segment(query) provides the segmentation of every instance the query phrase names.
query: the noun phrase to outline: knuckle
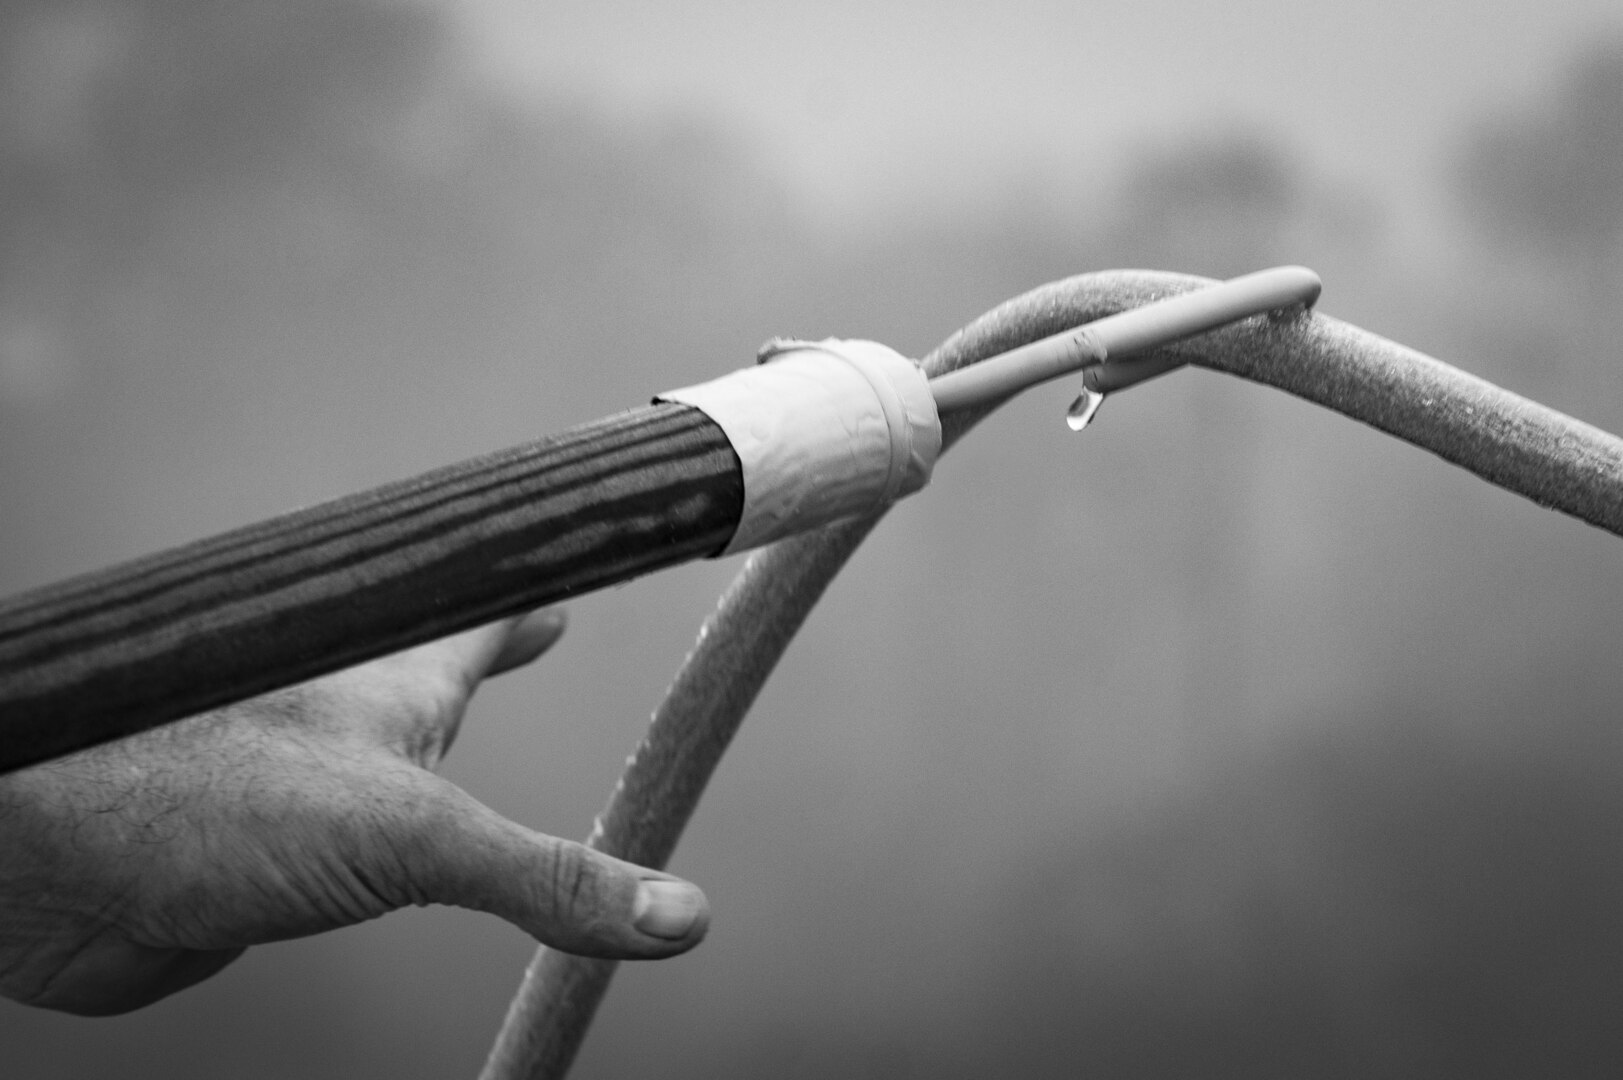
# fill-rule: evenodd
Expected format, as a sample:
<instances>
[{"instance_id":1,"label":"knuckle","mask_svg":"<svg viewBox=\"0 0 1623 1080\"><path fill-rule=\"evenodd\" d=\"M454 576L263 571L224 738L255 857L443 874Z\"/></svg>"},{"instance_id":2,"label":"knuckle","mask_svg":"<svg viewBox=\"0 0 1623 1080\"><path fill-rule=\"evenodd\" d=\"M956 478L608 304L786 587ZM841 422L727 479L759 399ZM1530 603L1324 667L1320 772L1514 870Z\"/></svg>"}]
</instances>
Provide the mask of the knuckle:
<instances>
[{"instance_id":1,"label":"knuckle","mask_svg":"<svg viewBox=\"0 0 1623 1080\"><path fill-rule=\"evenodd\" d=\"M589 955L619 955L623 950L623 914L617 910L614 874L603 866L597 854L580 843L559 840L549 852L546 880L539 884L548 894L543 907L551 913L543 940L566 951Z\"/></svg>"},{"instance_id":2,"label":"knuckle","mask_svg":"<svg viewBox=\"0 0 1623 1080\"><path fill-rule=\"evenodd\" d=\"M557 841L549 853L547 887L550 892L551 906L558 917L572 925L579 925L593 920L600 915L599 886L599 872L589 852L583 845L570 841Z\"/></svg>"}]
</instances>

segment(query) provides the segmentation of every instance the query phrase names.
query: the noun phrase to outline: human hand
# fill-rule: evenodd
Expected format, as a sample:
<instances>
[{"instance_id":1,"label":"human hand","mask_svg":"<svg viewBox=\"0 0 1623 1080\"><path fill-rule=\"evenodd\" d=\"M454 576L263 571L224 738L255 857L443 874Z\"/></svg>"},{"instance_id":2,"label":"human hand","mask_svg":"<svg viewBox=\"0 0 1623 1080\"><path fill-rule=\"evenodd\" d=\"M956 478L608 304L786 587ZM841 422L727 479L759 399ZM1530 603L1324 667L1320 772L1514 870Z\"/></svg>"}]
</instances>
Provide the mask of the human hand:
<instances>
[{"instance_id":1,"label":"human hand","mask_svg":"<svg viewBox=\"0 0 1623 1080\"><path fill-rule=\"evenodd\" d=\"M136 1009L213 975L253 944L303 936L360 922L408 904L446 903L496 914L560 951L616 958L662 958L689 950L709 927L707 901L694 886L512 823L430 771L446 753L479 680L527 663L550 647L564 630L561 613L545 611L480 628L284 690L0 777L0 994L30 1004L91 1016Z\"/></svg>"}]
</instances>

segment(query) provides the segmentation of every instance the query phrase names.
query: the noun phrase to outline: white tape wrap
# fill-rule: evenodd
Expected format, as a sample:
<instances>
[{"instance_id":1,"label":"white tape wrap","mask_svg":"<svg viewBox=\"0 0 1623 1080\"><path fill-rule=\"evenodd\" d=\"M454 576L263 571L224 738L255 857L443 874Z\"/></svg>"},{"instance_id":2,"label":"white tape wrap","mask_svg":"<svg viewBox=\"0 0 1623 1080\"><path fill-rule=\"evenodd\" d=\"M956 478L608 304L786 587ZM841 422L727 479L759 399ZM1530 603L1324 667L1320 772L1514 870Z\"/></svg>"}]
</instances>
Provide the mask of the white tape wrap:
<instances>
[{"instance_id":1,"label":"white tape wrap","mask_svg":"<svg viewBox=\"0 0 1623 1080\"><path fill-rule=\"evenodd\" d=\"M745 498L742 520L724 554L745 550L848 516L872 513L927 484L941 445L940 423L926 377L916 364L880 343L855 340L828 340L820 342L774 341L763 350L758 367L736 371L713 381L660 394L656 400L684 403L701 409L724 430L742 463Z\"/></svg>"}]
</instances>

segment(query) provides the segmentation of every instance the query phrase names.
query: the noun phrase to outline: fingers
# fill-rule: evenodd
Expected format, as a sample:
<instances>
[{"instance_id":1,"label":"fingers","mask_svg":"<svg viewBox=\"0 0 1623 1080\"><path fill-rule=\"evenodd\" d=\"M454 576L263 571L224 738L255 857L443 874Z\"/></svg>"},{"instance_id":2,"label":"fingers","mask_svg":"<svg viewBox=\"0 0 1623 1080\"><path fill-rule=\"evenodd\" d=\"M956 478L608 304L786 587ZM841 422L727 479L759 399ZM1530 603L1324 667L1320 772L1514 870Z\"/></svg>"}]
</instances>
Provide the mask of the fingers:
<instances>
[{"instance_id":1,"label":"fingers","mask_svg":"<svg viewBox=\"0 0 1623 1080\"><path fill-rule=\"evenodd\" d=\"M482 679L517 668L537 658L561 638L568 622L562 608L546 608L523 615L497 621L408 650L397 656L410 663L446 670L469 695Z\"/></svg>"},{"instance_id":2,"label":"fingers","mask_svg":"<svg viewBox=\"0 0 1623 1080\"><path fill-rule=\"evenodd\" d=\"M567 627L567 611L562 608L552 607L533 612L509 622L506 636L500 648L484 669L482 677L493 677L529 663L549 650L561 637Z\"/></svg>"},{"instance_id":3,"label":"fingers","mask_svg":"<svg viewBox=\"0 0 1623 1080\"><path fill-rule=\"evenodd\" d=\"M385 687L421 701L447 705L446 719L455 722L461 709L483 679L517 668L539 657L561 638L568 621L562 608L547 608L503 619L404 650L326 677L326 682L354 682L363 689Z\"/></svg>"},{"instance_id":4,"label":"fingers","mask_svg":"<svg viewBox=\"0 0 1623 1080\"><path fill-rule=\"evenodd\" d=\"M413 824L417 835L389 847L413 864L400 869L411 878L406 891L417 903L445 903L496 914L560 951L616 959L655 959L681 954L699 943L708 931L709 905L700 889L675 877L615 859L576 843L534 832L504 818L447 782L428 777L436 786L435 796L418 804L433 806Z\"/></svg>"},{"instance_id":5,"label":"fingers","mask_svg":"<svg viewBox=\"0 0 1623 1080\"><path fill-rule=\"evenodd\" d=\"M420 645L324 677L303 688L308 698L298 708L306 721L320 714L332 717L336 729L349 733L360 732L421 766L433 768L455 740L468 702L483 679L528 663L549 649L563 634L567 621L562 609L550 608L502 620Z\"/></svg>"}]
</instances>

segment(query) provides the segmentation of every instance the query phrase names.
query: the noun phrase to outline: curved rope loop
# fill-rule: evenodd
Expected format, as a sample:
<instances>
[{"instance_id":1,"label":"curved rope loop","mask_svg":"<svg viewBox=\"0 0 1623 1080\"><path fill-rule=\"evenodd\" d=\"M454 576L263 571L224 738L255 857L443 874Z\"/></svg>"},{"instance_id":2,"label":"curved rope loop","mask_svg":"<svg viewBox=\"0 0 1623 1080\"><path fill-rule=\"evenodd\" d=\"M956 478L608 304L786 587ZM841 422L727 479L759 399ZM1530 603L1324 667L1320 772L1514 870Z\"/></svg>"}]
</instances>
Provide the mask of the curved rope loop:
<instances>
[{"instance_id":1,"label":"curved rope loop","mask_svg":"<svg viewBox=\"0 0 1623 1080\"><path fill-rule=\"evenodd\" d=\"M1256 316L1145 356L1168 367L1189 362L1283 389L1431 451L1488 481L1623 536L1623 440L1412 350L1326 315L1300 311L1282 317ZM663 869L725 749L759 690L826 587L882 516L842 521L751 554L701 631L587 840L595 848L639 864ZM1093 319L1213 283L1210 279L1155 271L1105 271L1056 281L1002 304L954 334L922 361L927 375L937 376ZM481 1080L557 1080L566 1074L615 969L615 962L571 956L541 947L529 967L487 1062ZM943 418L943 452L992 409L955 412Z\"/></svg>"}]
</instances>

